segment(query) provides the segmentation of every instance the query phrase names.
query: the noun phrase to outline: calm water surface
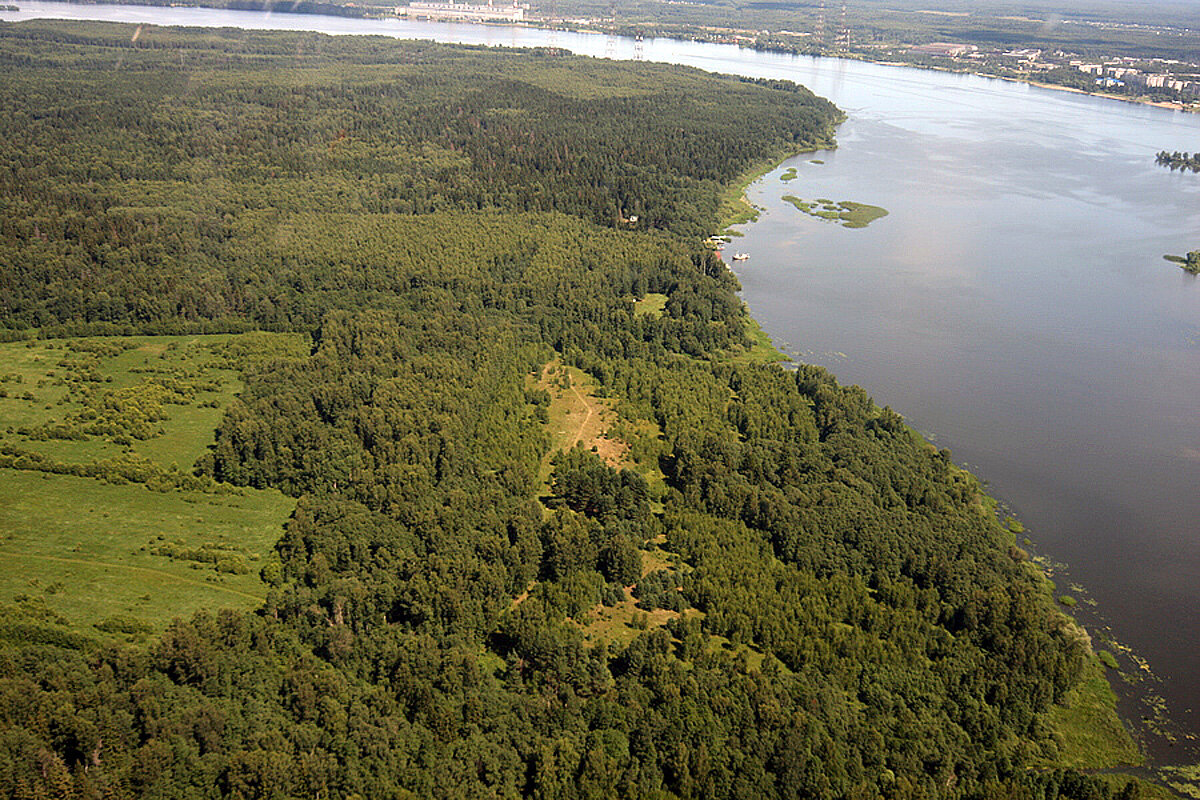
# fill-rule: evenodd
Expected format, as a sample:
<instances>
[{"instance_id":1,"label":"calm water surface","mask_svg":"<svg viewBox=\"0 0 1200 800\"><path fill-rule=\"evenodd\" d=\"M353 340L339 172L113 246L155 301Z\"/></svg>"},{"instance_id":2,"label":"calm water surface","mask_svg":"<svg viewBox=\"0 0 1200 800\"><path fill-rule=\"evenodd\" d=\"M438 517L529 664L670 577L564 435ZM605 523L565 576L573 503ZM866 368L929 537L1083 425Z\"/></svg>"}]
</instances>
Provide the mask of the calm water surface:
<instances>
[{"instance_id":1,"label":"calm water surface","mask_svg":"<svg viewBox=\"0 0 1200 800\"><path fill-rule=\"evenodd\" d=\"M829 366L842 380L859 383L976 472L1025 523L1036 550L1070 566L1056 572L1059 589L1096 602L1079 606L1094 631L1111 625L1112 635L1148 659L1161 682L1155 685L1186 732L1200 732L1200 557L1200 283L1161 258L1200 247L1200 175L1170 173L1152 161L1158 149L1200 151L1200 117L987 79L855 62L760 53L731 47L651 39L643 44L645 58L758 77L784 77L803 83L848 111L837 150L792 159L799 177L785 184L778 169L753 186L748 194L764 211L733 246L752 255L737 267L749 308L773 337L800 359ZM604 36L509 27L370 20L203 9L21 3L21 12L0 12L0 19L51 17L185 25L316 30L333 34L365 33L499 46L554 45L592 56L635 57L633 42ZM852 230L805 216L780 199L785 195L880 204L891 213L866 229ZM1185 760L1182 745L1156 749L1162 759Z\"/></svg>"}]
</instances>

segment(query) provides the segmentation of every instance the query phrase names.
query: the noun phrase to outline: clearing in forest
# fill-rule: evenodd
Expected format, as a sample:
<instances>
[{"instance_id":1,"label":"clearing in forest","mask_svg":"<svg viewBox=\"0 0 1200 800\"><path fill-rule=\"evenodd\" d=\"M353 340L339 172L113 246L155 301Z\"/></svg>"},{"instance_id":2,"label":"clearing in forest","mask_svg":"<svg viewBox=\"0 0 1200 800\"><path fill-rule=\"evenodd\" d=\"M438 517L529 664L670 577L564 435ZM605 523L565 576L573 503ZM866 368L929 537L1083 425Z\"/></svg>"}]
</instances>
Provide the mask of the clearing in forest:
<instances>
[{"instance_id":1,"label":"clearing in forest","mask_svg":"<svg viewBox=\"0 0 1200 800\"><path fill-rule=\"evenodd\" d=\"M259 575L295 503L278 492L228 487L193 475L194 463L205 453L227 405L241 388L236 367L250 357L299 355L305 348L297 336L255 333L239 335L85 338L0 344L0 604L15 603L43 618L58 619L64 627L89 636L136 638L162 629L173 618L206 608L258 606L267 592Z\"/></svg>"},{"instance_id":2,"label":"clearing in forest","mask_svg":"<svg viewBox=\"0 0 1200 800\"><path fill-rule=\"evenodd\" d=\"M609 401L595 395L595 382L580 369L563 365L556 359L545 366L537 382L538 387L550 395L547 428L551 436L551 446L542 463L542 479L548 482L551 470L551 460L555 454L581 444L597 453L609 465L617 469L632 466L628 444L608 433L617 416Z\"/></svg>"}]
</instances>

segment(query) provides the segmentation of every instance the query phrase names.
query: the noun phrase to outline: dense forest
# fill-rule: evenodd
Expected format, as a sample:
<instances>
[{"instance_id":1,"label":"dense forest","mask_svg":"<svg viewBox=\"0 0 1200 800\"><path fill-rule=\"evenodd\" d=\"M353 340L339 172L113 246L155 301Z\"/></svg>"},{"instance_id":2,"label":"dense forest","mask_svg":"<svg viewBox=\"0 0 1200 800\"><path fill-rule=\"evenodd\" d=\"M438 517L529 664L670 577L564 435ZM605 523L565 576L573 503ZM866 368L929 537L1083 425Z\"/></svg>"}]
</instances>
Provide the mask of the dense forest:
<instances>
[{"instance_id":1,"label":"dense forest","mask_svg":"<svg viewBox=\"0 0 1200 800\"><path fill-rule=\"evenodd\" d=\"M1137 796L1138 787L1065 770L1049 714L1081 681L1091 652L1086 634L1055 608L1045 580L1001 527L978 483L862 392L811 366L791 371L747 359L746 319L732 274L700 242L715 231L720 190L757 163L830 141L838 110L789 82L740 80L658 65L617 65L544 51L504 52L367 38L39 23L0 26L0 327L9 339L270 329L308 334L305 352L226 352L246 387L229 405L195 476L213 484L280 489L298 502L261 574L268 600L254 614L218 608L179 620L142 645L80 635L26 602L0 608L0 793L9 797L287 798L532 797L1104 798ZM613 460L583 445L554 453L544 375L575 370L612 406L627 455ZM629 611L628 635L590 639L597 618Z\"/></svg>"}]
</instances>

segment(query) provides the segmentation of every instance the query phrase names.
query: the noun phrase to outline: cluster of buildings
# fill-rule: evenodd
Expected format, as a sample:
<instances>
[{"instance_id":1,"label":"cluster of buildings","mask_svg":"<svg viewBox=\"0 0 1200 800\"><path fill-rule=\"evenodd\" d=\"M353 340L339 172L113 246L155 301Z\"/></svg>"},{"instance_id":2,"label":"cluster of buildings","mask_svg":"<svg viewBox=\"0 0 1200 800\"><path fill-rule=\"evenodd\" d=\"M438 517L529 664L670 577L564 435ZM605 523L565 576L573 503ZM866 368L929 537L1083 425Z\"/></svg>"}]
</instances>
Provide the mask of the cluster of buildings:
<instances>
[{"instance_id":1,"label":"cluster of buildings","mask_svg":"<svg viewBox=\"0 0 1200 800\"><path fill-rule=\"evenodd\" d=\"M415 0L407 6L398 6L395 11L398 16L412 18L443 20L522 22L530 5L517 2L497 4L490 0L484 4L458 3L451 0L444 2L429 0Z\"/></svg>"},{"instance_id":2,"label":"cluster of buildings","mask_svg":"<svg viewBox=\"0 0 1200 800\"><path fill-rule=\"evenodd\" d=\"M1071 61L1069 65L1078 68L1081 72L1096 76L1097 85L1110 88L1130 86L1141 87L1148 89L1164 89L1174 91L1184 95L1200 96L1200 81L1179 77L1169 72L1147 72L1131 66L1124 60L1103 63L1084 63L1080 61Z\"/></svg>"},{"instance_id":3,"label":"cluster of buildings","mask_svg":"<svg viewBox=\"0 0 1200 800\"><path fill-rule=\"evenodd\" d=\"M910 54L948 58L961 62L974 63L981 72L1012 70L1019 74L1048 73L1058 70L1071 69L1093 76L1095 85L1107 89L1134 91L1161 90L1174 93L1181 99L1200 98L1200 65L1173 61L1124 58L1090 62L1060 52L1046 53L1039 49L984 50L974 45L946 42L937 42L909 47Z\"/></svg>"}]
</instances>

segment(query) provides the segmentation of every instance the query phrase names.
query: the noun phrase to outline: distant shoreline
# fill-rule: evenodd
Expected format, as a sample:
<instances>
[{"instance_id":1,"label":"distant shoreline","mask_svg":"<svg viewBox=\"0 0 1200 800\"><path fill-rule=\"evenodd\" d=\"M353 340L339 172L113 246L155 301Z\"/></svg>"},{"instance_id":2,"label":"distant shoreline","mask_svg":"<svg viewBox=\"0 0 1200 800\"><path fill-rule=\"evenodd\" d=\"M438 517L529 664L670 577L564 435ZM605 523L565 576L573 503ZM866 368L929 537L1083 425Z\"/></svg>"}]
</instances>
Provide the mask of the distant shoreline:
<instances>
[{"instance_id":1,"label":"distant shoreline","mask_svg":"<svg viewBox=\"0 0 1200 800\"><path fill-rule=\"evenodd\" d=\"M393 13L386 13L387 6L374 7L346 5L318 0L304 0L298 3L276 3L269 0L235 0L229 5L217 5L200 2L196 3L150 2L135 0L55 0L76 5L132 5L150 7L190 7L229 11L258 11L304 15L369 19L402 19ZM863 61L884 66L900 66L923 70L972 75L1095 97L1189 113L1200 113L1200 106L1179 102L1155 101L1097 91L1091 92L1072 87L1012 76L1005 76L977 70L958 70L940 66L872 57L864 53L836 54L808 54L814 57ZM473 21L474 24L550 29L554 27L543 20L527 19L522 22L499 22ZM627 38L633 38L624 34L595 27L571 25L566 29ZM680 41L695 41L694 37L656 32L652 37ZM765 51L796 54L793 50L766 45L760 48ZM757 36L759 32L749 30L731 33L748 37ZM341 13L333 13L332 9L346 9ZM19 11L19 5L10 7ZM738 47L749 47L745 43Z\"/></svg>"}]
</instances>

